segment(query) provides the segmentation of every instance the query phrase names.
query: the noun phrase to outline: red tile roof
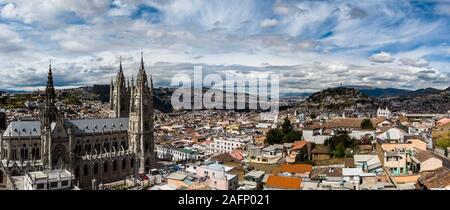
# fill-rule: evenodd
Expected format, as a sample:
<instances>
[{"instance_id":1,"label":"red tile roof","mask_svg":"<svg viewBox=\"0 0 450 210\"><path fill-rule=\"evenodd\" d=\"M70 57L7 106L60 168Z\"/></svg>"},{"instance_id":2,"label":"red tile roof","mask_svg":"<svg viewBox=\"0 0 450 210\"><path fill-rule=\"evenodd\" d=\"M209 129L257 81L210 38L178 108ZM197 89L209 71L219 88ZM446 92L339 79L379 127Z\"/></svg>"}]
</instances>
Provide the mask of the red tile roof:
<instances>
[{"instance_id":1,"label":"red tile roof","mask_svg":"<svg viewBox=\"0 0 450 210\"><path fill-rule=\"evenodd\" d=\"M303 148L303 147L310 142L303 140L301 141L295 141L292 146L293 151L294 150Z\"/></svg>"},{"instance_id":2,"label":"red tile roof","mask_svg":"<svg viewBox=\"0 0 450 210\"><path fill-rule=\"evenodd\" d=\"M267 180L266 185L267 186L272 188L285 189L301 189L301 186L302 180L303 179L294 177L278 176L270 175Z\"/></svg>"},{"instance_id":3,"label":"red tile roof","mask_svg":"<svg viewBox=\"0 0 450 210\"><path fill-rule=\"evenodd\" d=\"M279 167L281 173L285 172L292 173L304 173L311 172L312 168L312 165L308 164L284 164Z\"/></svg>"}]
</instances>

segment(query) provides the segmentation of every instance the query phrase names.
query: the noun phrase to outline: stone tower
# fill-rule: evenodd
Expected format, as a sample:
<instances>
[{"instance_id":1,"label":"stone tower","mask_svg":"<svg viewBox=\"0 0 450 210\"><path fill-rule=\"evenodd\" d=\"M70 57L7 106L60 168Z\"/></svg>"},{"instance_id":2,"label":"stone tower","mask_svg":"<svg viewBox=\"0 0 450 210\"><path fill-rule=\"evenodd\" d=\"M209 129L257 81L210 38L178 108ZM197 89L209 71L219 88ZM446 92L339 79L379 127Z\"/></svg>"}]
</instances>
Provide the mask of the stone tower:
<instances>
[{"instance_id":1,"label":"stone tower","mask_svg":"<svg viewBox=\"0 0 450 210\"><path fill-rule=\"evenodd\" d=\"M120 61L119 71L117 75L115 83L114 85L113 80L111 80L110 89L110 112L109 117L114 118L124 117L128 117L129 113L130 97L129 87L126 86L126 81L123 72L121 60Z\"/></svg>"},{"instance_id":2,"label":"stone tower","mask_svg":"<svg viewBox=\"0 0 450 210\"><path fill-rule=\"evenodd\" d=\"M42 158L45 166L51 168L51 125L59 119L59 114L55 104L56 100L56 96L54 87L53 82L53 78L52 71L50 63L49 68L47 86L46 86L44 103L42 104L41 111L41 134L42 132L41 139L41 154L43 154Z\"/></svg>"},{"instance_id":3,"label":"stone tower","mask_svg":"<svg viewBox=\"0 0 450 210\"><path fill-rule=\"evenodd\" d=\"M153 83L150 75L150 84L149 82L144 67L143 57L141 54L141 65L137 77L136 85L132 80L131 89L131 98L129 120L128 131L130 148L136 155L136 165L140 173L148 172L154 165L154 158L153 123L154 110L153 105Z\"/></svg>"}]
</instances>

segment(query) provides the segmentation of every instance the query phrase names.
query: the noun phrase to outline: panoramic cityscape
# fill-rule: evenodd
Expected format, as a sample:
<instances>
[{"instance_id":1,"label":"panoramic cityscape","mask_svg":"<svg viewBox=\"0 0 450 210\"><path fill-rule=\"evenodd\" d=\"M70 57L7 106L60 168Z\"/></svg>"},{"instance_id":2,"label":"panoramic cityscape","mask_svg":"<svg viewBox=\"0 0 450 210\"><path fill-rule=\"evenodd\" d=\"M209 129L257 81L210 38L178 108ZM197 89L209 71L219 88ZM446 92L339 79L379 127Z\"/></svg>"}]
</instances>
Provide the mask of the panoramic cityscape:
<instances>
[{"instance_id":1,"label":"panoramic cityscape","mask_svg":"<svg viewBox=\"0 0 450 210\"><path fill-rule=\"evenodd\" d=\"M42 1L0 0L0 144L0 190L311 190L450 190L450 3L441 1L294 1L289 0L249 1L128 0L78 1L46 0ZM187 193L185 198L181 197L178 204L190 202ZM258 201L269 203L269 197L260 197ZM205 199L207 207L214 201Z\"/></svg>"}]
</instances>

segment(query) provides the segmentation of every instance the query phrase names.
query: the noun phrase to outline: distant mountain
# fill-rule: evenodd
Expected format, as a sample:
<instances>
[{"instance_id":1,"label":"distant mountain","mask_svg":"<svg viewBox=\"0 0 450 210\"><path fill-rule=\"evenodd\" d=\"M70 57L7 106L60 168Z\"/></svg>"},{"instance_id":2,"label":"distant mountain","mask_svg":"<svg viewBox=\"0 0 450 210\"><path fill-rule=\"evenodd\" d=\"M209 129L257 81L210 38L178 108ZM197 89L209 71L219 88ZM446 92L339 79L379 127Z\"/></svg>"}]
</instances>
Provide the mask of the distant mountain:
<instances>
[{"instance_id":1,"label":"distant mountain","mask_svg":"<svg viewBox=\"0 0 450 210\"><path fill-rule=\"evenodd\" d=\"M294 98L292 97L304 98L308 97L314 93L298 92L300 93L291 92L289 93L280 93L280 98Z\"/></svg>"},{"instance_id":2,"label":"distant mountain","mask_svg":"<svg viewBox=\"0 0 450 210\"><path fill-rule=\"evenodd\" d=\"M379 97L398 96L403 95L409 93L413 91L409 90L394 88L379 88L367 86L346 86L344 87L352 88L356 89L366 94L371 97Z\"/></svg>"},{"instance_id":3,"label":"distant mountain","mask_svg":"<svg viewBox=\"0 0 450 210\"><path fill-rule=\"evenodd\" d=\"M407 94L413 91L403 89L389 88L374 88L372 89L361 89L360 91L372 97L380 97L397 96Z\"/></svg>"},{"instance_id":4,"label":"distant mountain","mask_svg":"<svg viewBox=\"0 0 450 210\"><path fill-rule=\"evenodd\" d=\"M28 93L32 91L20 91L5 89L0 89L0 94L6 93L13 94Z\"/></svg>"},{"instance_id":5,"label":"distant mountain","mask_svg":"<svg viewBox=\"0 0 450 210\"><path fill-rule=\"evenodd\" d=\"M402 96L407 97L411 97L424 96L432 94L438 94L446 90L441 90L433 88L427 88L423 89L419 89L415 91L412 91Z\"/></svg>"}]
</instances>

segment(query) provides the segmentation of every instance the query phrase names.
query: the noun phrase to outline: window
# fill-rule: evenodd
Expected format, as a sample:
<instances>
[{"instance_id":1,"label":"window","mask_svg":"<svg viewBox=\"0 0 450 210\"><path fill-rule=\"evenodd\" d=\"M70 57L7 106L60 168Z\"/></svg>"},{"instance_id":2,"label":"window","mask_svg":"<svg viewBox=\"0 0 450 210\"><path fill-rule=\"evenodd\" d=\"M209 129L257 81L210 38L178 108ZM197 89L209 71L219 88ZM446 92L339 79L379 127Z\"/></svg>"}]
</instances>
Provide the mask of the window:
<instances>
[{"instance_id":1,"label":"window","mask_svg":"<svg viewBox=\"0 0 450 210\"><path fill-rule=\"evenodd\" d=\"M122 161L122 169L125 169L126 167L126 161L124 158Z\"/></svg>"},{"instance_id":2,"label":"window","mask_svg":"<svg viewBox=\"0 0 450 210\"><path fill-rule=\"evenodd\" d=\"M66 181L62 181L61 186L64 187L69 185L69 183L66 179Z\"/></svg>"},{"instance_id":3,"label":"window","mask_svg":"<svg viewBox=\"0 0 450 210\"><path fill-rule=\"evenodd\" d=\"M108 170L108 166L106 161L104 164L104 172L106 173Z\"/></svg>"},{"instance_id":4,"label":"window","mask_svg":"<svg viewBox=\"0 0 450 210\"><path fill-rule=\"evenodd\" d=\"M37 183L37 189L44 189L44 184L43 183L39 183L38 185Z\"/></svg>"},{"instance_id":5,"label":"window","mask_svg":"<svg viewBox=\"0 0 450 210\"><path fill-rule=\"evenodd\" d=\"M117 169L117 162L115 159L113 162L113 171L116 171Z\"/></svg>"},{"instance_id":6,"label":"window","mask_svg":"<svg viewBox=\"0 0 450 210\"><path fill-rule=\"evenodd\" d=\"M50 188L54 188L58 187L58 183L56 182L51 182L50 184Z\"/></svg>"},{"instance_id":7,"label":"window","mask_svg":"<svg viewBox=\"0 0 450 210\"><path fill-rule=\"evenodd\" d=\"M94 164L94 173L95 175L98 174L98 164Z\"/></svg>"},{"instance_id":8,"label":"window","mask_svg":"<svg viewBox=\"0 0 450 210\"><path fill-rule=\"evenodd\" d=\"M204 175L208 175L208 171L204 171Z\"/></svg>"},{"instance_id":9,"label":"window","mask_svg":"<svg viewBox=\"0 0 450 210\"><path fill-rule=\"evenodd\" d=\"M84 176L88 176L88 166L86 165L84 165L84 169L83 172Z\"/></svg>"}]
</instances>

